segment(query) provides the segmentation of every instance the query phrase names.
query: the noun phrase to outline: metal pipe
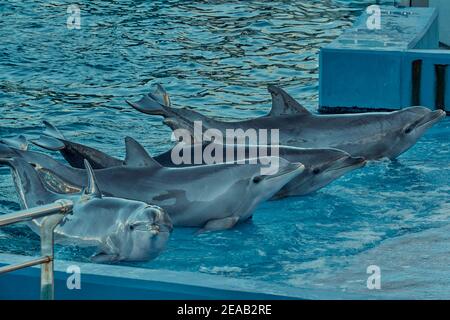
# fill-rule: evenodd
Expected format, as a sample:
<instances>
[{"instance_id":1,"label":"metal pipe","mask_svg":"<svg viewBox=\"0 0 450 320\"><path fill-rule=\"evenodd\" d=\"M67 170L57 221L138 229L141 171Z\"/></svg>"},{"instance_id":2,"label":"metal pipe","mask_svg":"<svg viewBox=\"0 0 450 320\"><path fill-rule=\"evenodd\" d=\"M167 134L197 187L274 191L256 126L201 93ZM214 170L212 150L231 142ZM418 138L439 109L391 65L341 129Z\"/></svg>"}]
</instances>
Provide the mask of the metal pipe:
<instances>
[{"instance_id":1,"label":"metal pipe","mask_svg":"<svg viewBox=\"0 0 450 320\"><path fill-rule=\"evenodd\" d=\"M48 216L43 219L40 230L41 236L41 256L48 256L53 258L51 260L41 265L41 300L54 300L54 258L53 260L54 252L54 229L60 222L64 218L64 214L53 214L55 215Z\"/></svg>"},{"instance_id":2,"label":"metal pipe","mask_svg":"<svg viewBox=\"0 0 450 320\"><path fill-rule=\"evenodd\" d=\"M73 207L73 201L65 199L61 199L50 204L42 206L30 208L19 211L12 213L0 215L0 226L3 226L15 223L20 222L26 221L47 216L51 214L60 213L66 213L70 211Z\"/></svg>"},{"instance_id":3,"label":"metal pipe","mask_svg":"<svg viewBox=\"0 0 450 320\"><path fill-rule=\"evenodd\" d=\"M46 257L40 257L33 260L30 260L26 262L14 265L10 265L6 266L0 268L0 274L1 274L14 271L25 268L37 265L51 261L52 258L48 256L44 256Z\"/></svg>"},{"instance_id":4,"label":"metal pipe","mask_svg":"<svg viewBox=\"0 0 450 320\"><path fill-rule=\"evenodd\" d=\"M42 257L23 263L11 266L7 266L0 268L0 274L36 265L41 264L41 300L54 300L54 230L68 212L72 211L74 203L70 200L60 199L51 204L38 207L30 208L13 213L7 214L0 216L0 226L2 226L43 217L40 228L41 244L41 251Z\"/></svg>"}]
</instances>

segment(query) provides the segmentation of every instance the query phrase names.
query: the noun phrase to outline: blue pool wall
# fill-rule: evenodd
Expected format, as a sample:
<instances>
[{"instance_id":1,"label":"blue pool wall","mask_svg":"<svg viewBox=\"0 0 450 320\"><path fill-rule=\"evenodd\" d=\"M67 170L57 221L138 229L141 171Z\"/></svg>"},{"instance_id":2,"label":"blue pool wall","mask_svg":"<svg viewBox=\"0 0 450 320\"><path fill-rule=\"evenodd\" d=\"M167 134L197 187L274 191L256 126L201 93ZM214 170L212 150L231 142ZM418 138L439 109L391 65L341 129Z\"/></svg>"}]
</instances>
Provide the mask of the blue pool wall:
<instances>
[{"instance_id":1,"label":"blue pool wall","mask_svg":"<svg viewBox=\"0 0 450 320\"><path fill-rule=\"evenodd\" d=\"M329 45L321 48L320 55L319 112L344 112L348 111L393 110L411 106L418 103L413 103L413 75L412 66L414 61L421 60L422 64L420 78L420 104L435 110L436 106L437 84L435 65L450 66L450 50L439 50L438 12L433 8L410 8L402 9L394 8L385 10L395 10L395 12L414 12L408 16L399 15L395 21L396 25L392 26L388 21L382 24L382 29L373 31L373 41L371 37L371 31L363 30L367 16L366 12L360 17L351 29L347 30L344 34ZM450 70L447 66L444 81L444 109L450 113L450 85L449 76ZM396 34L397 30L403 24L408 24L407 29L415 31L414 35L408 37ZM413 29L410 24L416 25ZM415 20L411 22L413 16Z\"/></svg>"},{"instance_id":2,"label":"blue pool wall","mask_svg":"<svg viewBox=\"0 0 450 320\"><path fill-rule=\"evenodd\" d=\"M145 269L127 266L86 263L56 260L55 265L55 300L90 300L99 299L114 300L118 299L133 300L194 300L198 299L231 300L250 299L248 300L307 299L348 299L361 298L360 294L356 295L318 290L313 291L260 281L247 280L200 273ZM0 300L36 300L40 298L40 267L32 267L0 275ZM67 278L73 274L66 272L67 268L74 265L79 266L81 273L81 289L67 289ZM32 257L9 254L0 254L0 266L26 262Z\"/></svg>"}]
</instances>

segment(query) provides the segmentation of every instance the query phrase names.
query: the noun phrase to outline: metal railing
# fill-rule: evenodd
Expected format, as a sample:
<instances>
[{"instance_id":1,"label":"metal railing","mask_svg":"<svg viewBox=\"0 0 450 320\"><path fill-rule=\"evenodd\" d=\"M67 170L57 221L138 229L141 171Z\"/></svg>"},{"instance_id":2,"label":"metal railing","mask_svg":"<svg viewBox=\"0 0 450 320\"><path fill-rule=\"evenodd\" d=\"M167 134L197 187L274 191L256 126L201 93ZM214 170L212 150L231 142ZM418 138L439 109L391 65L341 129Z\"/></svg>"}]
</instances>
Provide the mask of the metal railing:
<instances>
[{"instance_id":1,"label":"metal railing","mask_svg":"<svg viewBox=\"0 0 450 320\"><path fill-rule=\"evenodd\" d=\"M40 296L42 300L54 300L54 230L61 221L64 216L72 210L73 206L73 201L62 199L50 204L31 208L7 214L0 215L0 227L3 226L39 218L43 218L41 222L40 230L41 246L41 257L20 264L5 266L0 268L0 275L9 272L41 264L41 292Z\"/></svg>"}]
</instances>

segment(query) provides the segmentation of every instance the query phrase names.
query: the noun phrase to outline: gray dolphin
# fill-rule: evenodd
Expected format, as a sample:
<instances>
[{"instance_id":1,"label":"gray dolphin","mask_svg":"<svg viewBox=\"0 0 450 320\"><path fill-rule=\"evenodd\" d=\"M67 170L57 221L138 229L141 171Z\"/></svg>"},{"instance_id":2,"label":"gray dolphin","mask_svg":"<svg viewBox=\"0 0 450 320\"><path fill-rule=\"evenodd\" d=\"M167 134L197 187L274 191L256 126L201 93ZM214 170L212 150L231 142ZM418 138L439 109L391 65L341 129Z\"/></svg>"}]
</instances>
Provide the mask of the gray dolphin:
<instances>
[{"instance_id":1,"label":"gray dolphin","mask_svg":"<svg viewBox=\"0 0 450 320\"><path fill-rule=\"evenodd\" d=\"M297 196L309 194L327 185L340 177L346 173L358 168L363 167L366 161L361 157L353 157L343 151L331 148L317 149L277 146L279 155L283 158L291 162L301 162L305 167L304 172L295 178L281 189L272 199L277 199L289 196ZM104 168L123 165L132 158L139 159L142 153L146 159L146 153L140 145L133 138L125 137L126 153L125 161L107 155L101 151L82 145L78 143L74 143L75 147L71 146L72 142L68 140L64 139L64 145L63 149L59 149L64 158L73 166L77 163L81 163L83 157L91 161L90 156L94 155L97 150L97 154L93 157L99 167ZM184 146L178 151L181 156L186 153L190 153L190 158L193 159L195 153L200 152L202 155L206 148L212 149L221 148L224 155L233 150L237 160L246 159L250 158L249 152L250 148L263 148L268 150L268 154L272 156L270 146L228 145L224 145L213 143L207 144L189 144ZM201 165L205 164L203 157L201 163L195 164L175 164L172 159L172 153L177 147L167 151L154 157L154 159L164 167L171 167ZM47 149L54 150L50 147L59 143L57 142L48 143L46 137L41 136L40 140L33 140L32 142ZM243 155L237 152L238 147L244 149ZM54 132L58 130L47 122L46 127L51 126ZM54 139L59 140L58 136L51 136L50 140ZM108 159L104 162L98 161L100 159ZM90 150L84 154L81 150ZM72 153L71 150L77 150ZM59 136L63 136L60 132Z\"/></svg>"},{"instance_id":2,"label":"gray dolphin","mask_svg":"<svg viewBox=\"0 0 450 320\"><path fill-rule=\"evenodd\" d=\"M206 147L210 150L221 150L221 155L234 154L236 160L247 159L251 158L251 153L252 149L261 153L262 149L268 155L272 155L272 148L276 148L277 155L291 162L301 162L305 167L304 171L284 186L281 190L276 193L272 199L278 199L290 196L297 196L306 195L322 188L347 173L351 171L364 166L367 161L361 157L353 157L346 152L336 149L329 148L319 149L302 148L283 146L224 145L212 142L208 144L190 144L177 150L176 147L159 155L155 158L160 164L167 167L185 166L206 165L202 156L202 162L197 164L193 163L183 164L174 164L173 159L173 153L177 153L180 158L186 153L191 154L187 157L193 160L196 153L204 154ZM215 156L215 151L211 154ZM238 151L240 148L243 152Z\"/></svg>"},{"instance_id":3,"label":"gray dolphin","mask_svg":"<svg viewBox=\"0 0 450 320\"><path fill-rule=\"evenodd\" d=\"M92 148L88 146L71 141L66 140L63 134L55 127L47 121L43 121L45 129L39 139L32 139L31 142L43 148L54 151L59 151L65 159L71 166L79 168L84 168L84 159L87 159L94 169L99 169L114 166L121 165L121 161L97 149ZM6 144L14 145L7 140ZM16 139L12 139L13 144Z\"/></svg>"},{"instance_id":4,"label":"gray dolphin","mask_svg":"<svg viewBox=\"0 0 450 320\"><path fill-rule=\"evenodd\" d=\"M269 156L257 158L257 164L239 164L235 162L191 167L171 168L163 167L142 149L135 152L141 152L140 157L132 157L126 165L121 166L95 170L98 185L103 194L110 196L147 202L160 206L169 214L175 226L194 227L201 227L202 231L228 229L250 217L258 204L269 199L290 181L303 172L305 166L300 163L292 163L282 158ZM71 167L42 154L21 151L25 161L32 163L46 184L56 191L63 192L79 192L85 181L85 170ZM278 170L272 174L261 174L261 170L266 167L268 163L278 163ZM19 152L4 145L0 147L0 154L8 152Z\"/></svg>"},{"instance_id":5,"label":"gray dolphin","mask_svg":"<svg viewBox=\"0 0 450 320\"><path fill-rule=\"evenodd\" d=\"M56 241L63 244L75 244L80 246L97 248L97 252L91 259L96 262L143 261L155 258L164 250L172 228L172 223L169 216L159 207L142 202L110 197L103 197L98 188L93 171L88 162L86 162L88 186L80 193L63 195L54 193L46 189L34 168L23 158L1 158L0 163L9 166L12 171L15 185L22 209L29 208L50 203L62 198L72 200L74 204L72 213L66 216L60 224L55 228ZM33 231L38 232L43 218L32 220L29 224Z\"/></svg>"},{"instance_id":6,"label":"gray dolphin","mask_svg":"<svg viewBox=\"0 0 450 320\"><path fill-rule=\"evenodd\" d=\"M25 136L21 135L19 135L19 136L11 138L2 138L0 139L0 143L2 143L11 146L20 150L24 150L24 151L28 150L29 143Z\"/></svg>"},{"instance_id":7,"label":"gray dolphin","mask_svg":"<svg viewBox=\"0 0 450 320\"><path fill-rule=\"evenodd\" d=\"M441 110L433 111L424 107L411 107L393 112L379 112L359 114L317 115L311 113L297 102L283 90L275 86L269 86L268 89L272 96L272 109L268 115L250 120L227 122L211 119L191 109L171 107L167 94L162 87L158 86L156 91L146 95L140 100L136 102L126 102L142 113L164 116L164 122L173 129L186 129L194 136L193 126L195 121L202 121L203 130L212 129L220 130L224 136L226 129L241 129L245 131L249 129L279 129L279 144L284 145L308 148L334 148L346 151L353 156L361 156L369 160L375 160L383 158L394 159L414 145L426 130L445 117L445 112Z\"/></svg>"}]
</instances>

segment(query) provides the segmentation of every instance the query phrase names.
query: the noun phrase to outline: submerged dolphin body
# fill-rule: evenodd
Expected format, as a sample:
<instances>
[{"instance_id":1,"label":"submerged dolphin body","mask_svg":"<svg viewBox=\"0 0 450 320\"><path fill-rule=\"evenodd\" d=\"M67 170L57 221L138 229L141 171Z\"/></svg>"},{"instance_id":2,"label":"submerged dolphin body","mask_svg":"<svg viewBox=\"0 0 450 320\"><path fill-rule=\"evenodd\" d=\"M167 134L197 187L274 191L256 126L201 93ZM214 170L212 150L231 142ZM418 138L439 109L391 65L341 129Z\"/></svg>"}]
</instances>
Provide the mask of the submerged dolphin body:
<instances>
[{"instance_id":1,"label":"submerged dolphin body","mask_svg":"<svg viewBox=\"0 0 450 320\"><path fill-rule=\"evenodd\" d=\"M155 92L146 95L140 100L136 102L127 102L134 108L141 112L152 115L159 115L164 117L164 122L173 129L184 129L189 131L194 139L194 121L202 121L203 130L216 129L226 135L226 129L236 130L241 128L245 131L249 129L279 129L279 144L284 145L308 148L334 148L346 151L353 156L361 156L369 160L375 160L383 158L394 159L414 145L426 130L445 117L445 112L441 110L433 111L424 107L411 107L393 112L381 112L358 114L324 115L316 115L311 113L297 102L283 90L275 86L269 86L268 90L272 96L272 109L268 115L250 120L227 122L212 119L186 108L171 108L168 98L161 99L157 97L164 97L168 94L159 86Z\"/></svg>"},{"instance_id":2,"label":"submerged dolphin body","mask_svg":"<svg viewBox=\"0 0 450 320\"><path fill-rule=\"evenodd\" d=\"M295 177L303 172L304 166L300 163L292 163L282 158L274 157L258 157L258 164L247 164L227 163L192 167L174 168L167 168L162 166L147 154L145 158L134 159L124 166L95 170L98 185L103 194L111 196L147 202L160 206L169 214L175 226L200 227L204 230L215 230L228 229L250 217L258 204L270 198ZM67 166L43 154L26 152L22 152L25 161L32 163L43 179L53 190L63 192L75 192L81 190L81 186L85 184L85 170ZM261 169L271 162L278 163L278 169L276 173L270 174L261 174ZM17 151L12 149L5 146L0 146L0 154Z\"/></svg>"},{"instance_id":3,"label":"submerged dolphin body","mask_svg":"<svg viewBox=\"0 0 450 320\"><path fill-rule=\"evenodd\" d=\"M335 149L311 149L281 146L277 146L279 156L291 162L301 162L305 167L304 172L295 178L281 189L274 197L275 199L291 196L297 196L309 194L327 185L348 172L364 166L366 160L361 157L352 157L347 153L343 151ZM81 163L84 157L90 161L93 154L99 168L105 168L123 165L132 160L137 161L142 157L146 158L146 153L143 147L130 137L125 138L126 152L126 157L124 161L107 155L101 151L74 142L74 148L71 141L64 139L64 148L59 150L63 156L72 166L77 167L73 164ZM171 153L176 152L182 157L186 154L190 154L189 158L194 160L194 154L198 153L203 154L206 148L216 150L216 148L222 149L221 154L226 155L232 150L236 160L246 159L250 158L250 148L263 148L268 151L268 155L272 155L270 146L252 146L224 145L213 143L207 144L191 144L184 146L179 150L171 149L153 158L164 167L176 167L183 166L206 165L202 156L202 163L194 164L174 164ZM52 150L51 146L58 142L48 143L46 136L32 142L42 147ZM53 132L58 130L55 127L46 122L47 127L51 126ZM244 149L242 154L236 151L239 147ZM108 159L104 162L99 162L98 159ZM48 137L59 140L58 136ZM90 150L85 153L79 150ZM76 150L74 153L70 150Z\"/></svg>"},{"instance_id":4,"label":"submerged dolphin body","mask_svg":"<svg viewBox=\"0 0 450 320\"><path fill-rule=\"evenodd\" d=\"M97 248L97 253L91 258L97 262L142 261L153 259L163 251L169 238L173 226L169 216L159 207L142 202L102 196L100 192L92 169L87 161L88 185L81 193L63 195L54 193L46 189L34 168L24 158L18 157L16 158L0 158L0 164L9 166L12 171L15 185L22 208L29 208L50 203L60 199L71 199L74 203L72 213L66 216L61 223L55 230L56 240L61 243ZM33 231L38 232L43 218L32 220L29 224Z\"/></svg>"}]
</instances>

